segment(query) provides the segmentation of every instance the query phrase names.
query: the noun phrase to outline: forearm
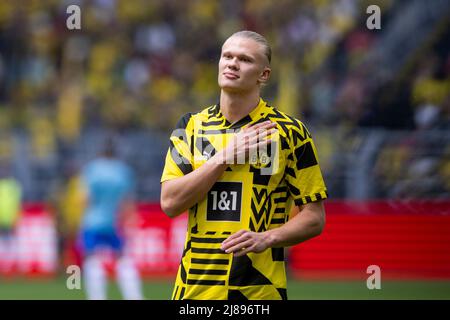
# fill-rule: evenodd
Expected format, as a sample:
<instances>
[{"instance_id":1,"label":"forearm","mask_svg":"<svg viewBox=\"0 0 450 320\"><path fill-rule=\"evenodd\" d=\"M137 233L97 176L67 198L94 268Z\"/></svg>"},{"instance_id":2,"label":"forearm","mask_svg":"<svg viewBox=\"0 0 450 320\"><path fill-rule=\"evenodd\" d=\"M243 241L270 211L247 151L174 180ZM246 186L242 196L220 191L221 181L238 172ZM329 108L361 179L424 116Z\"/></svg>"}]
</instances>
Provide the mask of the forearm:
<instances>
[{"instance_id":1,"label":"forearm","mask_svg":"<svg viewBox=\"0 0 450 320\"><path fill-rule=\"evenodd\" d=\"M266 231L266 235L269 243L269 247L285 247L295 245L319 235L323 230L325 223L325 214L322 203L315 203L305 207L285 224L278 228Z\"/></svg>"},{"instance_id":2,"label":"forearm","mask_svg":"<svg viewBox=\"0 0 450 320\"><path fill-rule=\"evenodd\" d=\"M228 165L224 164L223 156L221 153L217 153L216 155L207 161L197 169L182 177L167 181L163 183L161 195L161 205L163 210L168 216L173 217L177 216L193 206L204 198L207 193L224 172Z\"/></svg>"}]
</instances>

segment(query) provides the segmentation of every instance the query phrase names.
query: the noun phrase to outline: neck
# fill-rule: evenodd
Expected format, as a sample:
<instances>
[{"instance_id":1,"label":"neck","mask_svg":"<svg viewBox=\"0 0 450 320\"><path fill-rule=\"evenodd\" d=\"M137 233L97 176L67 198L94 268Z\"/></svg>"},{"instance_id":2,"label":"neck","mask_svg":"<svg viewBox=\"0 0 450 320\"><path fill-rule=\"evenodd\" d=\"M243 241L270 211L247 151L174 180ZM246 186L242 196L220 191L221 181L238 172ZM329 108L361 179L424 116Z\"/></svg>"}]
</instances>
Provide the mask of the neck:
<instances>
[{"instance_id":1,"label":"neck","mask_svg":"<svg viewBox=\"0 0 450 320\"><path fill-rule=\"evenodd\" d=\"M232 93L223 91L222 89L220 97L220 109L225 118L231 123L235 123L249 114L253 109L257 107L259 102L260 96L259 91L255 91L254 93L248 94Z\"/></svg>"}]
</instances>

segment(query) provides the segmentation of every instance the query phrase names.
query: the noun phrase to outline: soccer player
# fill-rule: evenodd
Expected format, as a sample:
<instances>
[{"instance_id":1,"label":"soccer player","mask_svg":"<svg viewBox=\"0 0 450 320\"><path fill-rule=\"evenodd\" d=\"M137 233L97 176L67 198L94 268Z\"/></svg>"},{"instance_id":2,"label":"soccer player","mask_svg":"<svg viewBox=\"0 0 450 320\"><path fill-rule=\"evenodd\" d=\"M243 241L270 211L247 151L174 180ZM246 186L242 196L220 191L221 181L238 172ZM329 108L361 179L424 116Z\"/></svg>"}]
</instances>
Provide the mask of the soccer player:
<instances>
[{"instance_id":1,"label":"soccer player","mask_svg":"<svg viewBox=\"0 0 450 320\"><path fill-rule=\"evenodd\" d=\"M16 247L15 242L14 230L20 216L22 195L22 189L18 180L13 177L11 163L4 163L0 160L0 276L2 273L7 274L12 272L14 268Z\"/></svg>"},{"instance_id":2,"label":"soccer player","mask_svg":"<svg viewBox=\"0 0 450 320\"><path fill-rule=\"evenodd\" d=\"M87 164L83 170L81 177L87 206L82 219L81 234L82 250L84 257L83 269L84 283L88 299L95 300L103 300L107 298L107 278L102 259L101 250L108 249L114 252L116 259L116 276L121 291L124 298L130 300L138 300L142 299L140 276L132 260L123 255L123 249L124 243L122 235L119 229L120 221L125 218L121 214L133 212L132 194L133 186L133 174L131 169L116 157L113 140L108 140L100 157Z\"/></svg>"},{"instance_id":3,"label":"soccer player","mask_svg":"<svg viewBox=\"0 0 450 320\"><path fill-rule=\"evenodd\" d=\"M218 68L218 83L221 90L219 103L196 113L188 113L182 117L170 139L170 146L161 180L161 207L168 216L175 217L188 210L188 227L186 241L173 293L172 299L287 299L284 247L300 243L320 234L324 228L325 214L322 202L327 196L327 190L322 177L312 137L302 122L272 107L260 97L261 86L269 80L270 73L271 49L264 37L252 31L240 31L228 38L223 45ZM299 213L288 219L293 205L297 206Z\"/></svg>"}]
</instances>

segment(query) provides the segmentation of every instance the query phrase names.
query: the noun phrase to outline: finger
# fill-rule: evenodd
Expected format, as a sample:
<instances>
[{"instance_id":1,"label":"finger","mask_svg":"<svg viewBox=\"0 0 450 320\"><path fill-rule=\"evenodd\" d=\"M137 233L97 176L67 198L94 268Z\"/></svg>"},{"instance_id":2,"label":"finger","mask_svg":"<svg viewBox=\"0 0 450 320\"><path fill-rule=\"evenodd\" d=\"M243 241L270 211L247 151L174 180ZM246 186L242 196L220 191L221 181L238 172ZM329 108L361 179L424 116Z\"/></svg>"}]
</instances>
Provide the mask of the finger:
<instances>
[{"instance_id":1,"label":"finger","mask_svg":"<svg viewBox=\"0 0 450 320\"><path fill-rule=\"evenodd\" d=\"M221 249L227 253L231 253L230 249L248 240L249 238L244 234L232 240L225 244L222 244Z\"/></svg>"},{"instance_id":2,"label":"finger","mask_svg":"<svg viewBox=\"0 0 450 320\"><path fill-rule=\"evenodd\" d=\"M272 143L274 141L271 139L264 139L266 140L259 141L257 144L257 149L260 150L260 148L261 148L268 145Z\"/></svg>"},{"instance_id":3,"label":"finger","mask_svg":"<svg viewBox=\"0 0 450 320\"><path fill-rule=\"evenodd\" d=\"M251 154L255 154L250 152L253 152L262 150L266 150L263 148L270 144L274 141L271 139L263 139L265 140L260 140L251 142L249 145L248 149L250 153Z\"/></svg>"},{"instance_id":4,"label":"finger","mask_svg":"<svg viewBox=\"0 0 450 320\"><path fill-rule=\"evenodd\" d=\"M234 256L237 257L243 256L247 254L248 253L253 252L254 248L253 244L252 246L248 247L245 248L239 251L234 253Z\"/></svg>"},{"instance_id":5,"label":"finger","mask_svg":"<svg viewBox=\"0 0 450 320\"><path fill-rule=\"evenodd\" d=\"M248 128L256 129L262 126L272 123L272 121L268 120L266 120L266 121L254 123L249 125Z\"/></svg>"},{"instance_id":6,"label":"finger","mask_svg":"<svg viewBox=\"0 0 450 320\"><path fill-rule=\"evenodd\" d=\"M242 250L251 246L252 246L253 242L253 240L252 239L248 239L237 243L230 247L225 250L226 253L238 253Z\"/></svg>"},{"instance_id":7,"label":"finger","mask_svg":"<svg viewBox=\"0 0 450 320\"><path fill-rule=\"evenodd\" d=\"M277 130L277 129L271 126L274 125L276 126L277 125L273 123L269 126L265 127L258 127L260 128L245 131L241 136L242 137L257 138L260 136L267 136L267 135L275 133Z\"/></svg>"},{"instance_id":8,"label":"finger","mask_svg":"<svg viewBox=\"0 0 450 320\"><path fill-rule=\"evenodd\" d=\"M259 130L258 135L258 139L262 140L266 138L271 136L277 132L277 129L271 128L273 129L263 130Z\"/></svg>"},{"instance_id":9,"label":"finger","mask_svg":"<svg viewBox=\"0 0 450 320\"><path fill-rule=\"evenodd\" d=\"M249 143L252 144L256 144L258 141L263 140L278 131L275 129L271 129L269 130L260 130L257 135L249 138Z\"/></svg>"},{"instance_id":10,"label":"finger","mask_svg":"<svg viewBox=\"0 0 450 320\"><path fill-rule=\"evenodd\" d=\"M233 248L249 240L249 238L242 235L241 236L233 240L226 244L224 244L222 250L226 252L227 253L231 253L233 252L232 249Z\"/></svg>"},{"instance_id":11,"label":"finger","mask_svg":"<svg viewBox=\"0 0 450 320\"><path fill-rule=\"evenodd\" d=\"M236 142L239 143L239 142L243 137L247 137L251 138L257 135L257 132L253 130L243 130L235 135Z\"/></svg>"},{"instance_id":12,"label":"finger","mask_svg":"<svg viewBox=\"0 0 450 320\"><path fill-rule=\"evenodd\" d=\"M272 128L276 127L277 124L276 123L269 120L266 121L254 124L249 126L248 129L255 130L262 128Z\"/></svg>"},{"instance_id":13,"label":"finger","mask_svg":"<svg viewBox=\"0 0 450 320\"><path fill-rule=\"evenodd\" d=\"M226 244L236 238L241 236L243 234L247 232L248 231L243 229L231 235L225 240L221 243L223 244L221 245Z\"/></svg>"}]
</instances>

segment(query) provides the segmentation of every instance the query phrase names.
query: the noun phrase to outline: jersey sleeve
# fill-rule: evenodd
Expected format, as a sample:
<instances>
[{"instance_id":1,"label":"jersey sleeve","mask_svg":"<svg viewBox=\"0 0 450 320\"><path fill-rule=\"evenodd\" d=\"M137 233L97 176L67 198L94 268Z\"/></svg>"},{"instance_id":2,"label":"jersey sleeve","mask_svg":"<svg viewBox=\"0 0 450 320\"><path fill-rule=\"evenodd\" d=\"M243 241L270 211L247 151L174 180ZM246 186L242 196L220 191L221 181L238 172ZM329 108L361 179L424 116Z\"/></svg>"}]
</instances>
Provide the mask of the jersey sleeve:
<instances>
[{"instance_id":1,"label":"jersey sleeve","mask_svg":"<svg viewBox=\"0 0 450 320\"><path fill-rule=\"evenodd\" d=\"M311 135L305 126L300 121L296 120L298 125L292 127L290 131L289 142L289 149L288 151L285 171L288 188L290 194L293 198L296 205L303 205L308 203L326 199L328 195L325 183L321 171L318 160L316 148Z\"/></svg>"},{"instance_id":2,"label":"jersey sleeve","mask_svg":"<svg viewBox=\"0 0 450 320\"><path fill-rule=\"evenodd\" d=\"M192 143L193 133L192 114L188 113L180 119L170 137L169 144L169 148L166 155L165 164L160 182L162 182L183 176L193 171L193 158Z\"/></svg>"}]
</instances>

